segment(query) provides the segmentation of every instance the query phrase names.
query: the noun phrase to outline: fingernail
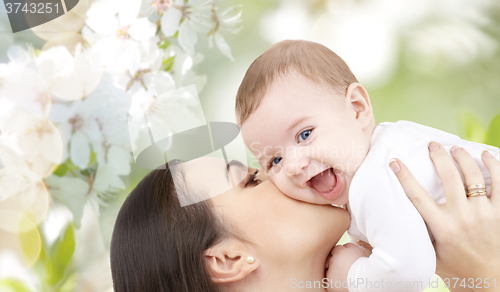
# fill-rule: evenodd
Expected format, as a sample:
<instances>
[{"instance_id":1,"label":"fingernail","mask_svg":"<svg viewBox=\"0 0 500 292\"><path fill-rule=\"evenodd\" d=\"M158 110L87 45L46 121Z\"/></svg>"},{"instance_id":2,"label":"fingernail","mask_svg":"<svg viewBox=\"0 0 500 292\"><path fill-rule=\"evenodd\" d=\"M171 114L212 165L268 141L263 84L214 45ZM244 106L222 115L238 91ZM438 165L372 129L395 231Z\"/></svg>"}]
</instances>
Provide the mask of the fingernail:
<instances>
[{"instance_id":1,"label":"fingernail","mask_svg":"<svg viewBox=\"0 0 500 292\"><path fill-rule=\"evenodd\" d=\"M440 144L439 144L435 142L431 142L428 147L431 152L432 152L440 148Z\"/></svg>"},{"instance_id":2,"label":"fingernail","mask_svg":"<svg viewBox=\"0 0 500 292\"><path fill-rule=\"evenodd\" d=\"M463 150L462 148L456 145L455 145L451 148L450 152L454 155L458 152Z\"/></svg>"},{"instance_id":3,"label":"fingernail","mask_svg":"<svg viewBox=\"0 0 500 292\"><path fill-rule=\"evenodd\" d=\"M391 169L392 169L395 174L399 173L401 169L400 168L399 164L398 163L395 159L391 159L389 165Z\"/></svg>"},{"instance_id":4,"label":"fingernail","mask_svg":"<svg viewBox=\"0 0 500 292\"><path fill-rule=\"evenodd\" d=\"M482 154L484 157L490 159L488 158L493 158L493 157L489 151L484 151Z\"/></svg>"}]
</instances>

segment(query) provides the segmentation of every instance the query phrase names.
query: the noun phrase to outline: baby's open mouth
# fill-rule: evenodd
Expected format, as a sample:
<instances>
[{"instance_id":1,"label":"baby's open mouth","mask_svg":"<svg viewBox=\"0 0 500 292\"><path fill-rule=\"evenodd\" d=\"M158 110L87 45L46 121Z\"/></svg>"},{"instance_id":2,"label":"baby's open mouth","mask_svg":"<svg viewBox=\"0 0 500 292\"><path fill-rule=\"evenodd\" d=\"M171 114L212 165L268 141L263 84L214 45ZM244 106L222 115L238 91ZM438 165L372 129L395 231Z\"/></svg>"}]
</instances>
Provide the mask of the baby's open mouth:
<instances>
[{"instance_id":1,"label":"baby's open mouth","mask_svg":"<svg viewBox=\"0 0 500 292\"><path fill-rule=\"evenodd\" d=\"M306 184L308 186L312 188L325 198L330 199L336 196L337 192L338 191L334 191L337 184L337 178L333 168L329 168L311 178Z\"/></svg>"}]
</instances>

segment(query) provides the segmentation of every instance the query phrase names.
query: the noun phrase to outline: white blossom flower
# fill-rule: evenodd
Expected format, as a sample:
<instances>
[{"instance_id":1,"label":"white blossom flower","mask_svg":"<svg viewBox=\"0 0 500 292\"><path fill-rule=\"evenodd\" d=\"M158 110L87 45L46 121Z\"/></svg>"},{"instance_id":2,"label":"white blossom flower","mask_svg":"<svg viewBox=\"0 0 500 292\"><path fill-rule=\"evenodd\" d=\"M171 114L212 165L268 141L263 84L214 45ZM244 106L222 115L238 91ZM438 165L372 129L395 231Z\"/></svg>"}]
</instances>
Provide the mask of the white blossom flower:
<instances>
[{"instance_id":1,"label":"white blossom flower","mask_svg":"<svg viewBox=\"0 0 500 292\"><path fill-rule=\"evenodd\" d=\"M53 120L57 121L65 139L65 143L69 145L69 157L72 163L81 169L85 169L89 166L92 150L95 154L98 169L91 170L89 180L90 189L96 194L97 198L105 197L114 191L126 188L120 176L128 175L130 171L130 143L127 132L127 112L130 106L130 95L122 90L114 87L112 77L108 74L104 74L102 81L97 89L83 100L75 101L69 106L58 103L54 105L52 116Z\"/></svg>"},{"instance_id":2,"label":"white blossom flower","mask_svg":"<svg viewBox=\"0 0 500 292\"><path fill-rule=\"evenodd\" d=\"M162 113L156 111L157 98L153 90L147 90L140 88L132 97L131 105L129 110L128 127L131 144L131 149L136 159L139 154L153 143L162 139L171 134L171 130L165 121L156 122L156 113L158 113L160 120ZM157 136L152 142L148 128L153 124L155 125L157 133L161 133L161 136ZM148 125L145 120L146 115L150 120ZM171 83L173 89L174 84L173 79Z\"/></svg>"},{"instance_id":3,"label":"white blossom flower","mask_svg":"<svg viewBox=\"0 0 500 292\"><path fill-rule=\"evenodd\" d=\"M111 145L106 151L106 156L100 159L93 186L94 189L102 193L113 191L120 189L125 189L125 186L119 175L128 175L130 172L130 150L123 147Z\"/></svg>"},{"instance_id":4,"label":"white blossom flower","mask_svg":"<svg viewBox=\"0 0 500 292\"><path fill-rule=\"evenodd\" d=\"M65 151L64 159L69 155L71 162L76 166L82 169L86 169L90 162L91 150L91 143L99 142L103 140L102 132L100 130L94 113L91 106L83 100L78 100L73 102L70 106L60 103L54 104L51 114L51 119L56 122L63 139L64 146L69 145L69 153Z\"/></svg>"},{"instance_id":5,"label":"white blossom flower","mask_svg":"<svg viewBox=\"0 0 500 292\"><path fill-rule=\"evenodd\" d=\"M156 25L152 23L146 18L137 18L141 4L141 0L129 0L125 1L111 0L100 0L92 5L87 14L88 18L86 24L94 31L103 37L94 45L94 50L99 53L101 61L108 71L116 73L120 73L126 71L135 72L139 69L141 56L137 42L143 42L155 36L156 30Z\"/></svg>"},{"instance_id":6,"label":"white blossom flower","mask_svg":"<svg viewBox=\"0 0 500 292\"><path fill-rule=\"evenodd\" d=\"M114 33L123 33L127 31L117 30L119 28L124 28L132 24L138 15L141 3L140 0L99 0L92 4L90 8L87 12L87 17L86 24L94 31L105 37Z\"/></svg>"},{"instance_id":7,"label":"white blossom flower","mask_svg":"<svg viewBox=\"0 0 500 292\"><path fill-rule=\"evenodd\" d=\"M101 82L98 88L91 94L87 97L85 101L88 107L94 114L95 119L100 130L103 138L102 142L106 144L108 148L111 145L120 146L130 150L130 144L127 133L127 113L131 103L131 95L116 87L110 74L104 74ZM99 143L93 143L94 147ZM97 142L101 142L101 140L94 140ZM100 152L97 157L99 159Z\"/></svg>"},{"instance_id":8,"label":"white blossom flower","mask_svg":"<svg viewBox=\"0 0 500 292\"><path fill-rule=\"evenodd\" d=\"M180 132L184 130L191 129L205 123L204 117L192 111L190 108L195 107L200 107L198 96L195 87L191 86L178 89L173 88L169 91L157 96L153 96L148 92L139 92L134 96L130 112L131 115L137 115L142 117L144 112L147 114L150 124L153 129L153 135L156 137L161 136L154 134L167 130L167 134ZM158 127L158 132L154 129Z\"/></svg>"},{"instance_id":9,"label":"white blossom flower","mask_svg":"<svg viewBox=\"0 0 500 292\"><path fill-rule=\"evenodd\" d=\"M77 44L74 53L50 40L49 49L39 51L30 46L26 48L15 46L8 49L9 63L0 65L0 191L0 214L6 223L4 206L21 206L12 213L33 213L33 222L38 223L46 217L47 207L65 204L67 214L71 211L73 224L81 230L75 232L75 240L81 240L81 235L98 234L97 221L108 221L104 234L109 233L116 210L106 207L110 197L126 187L127 178L132 168L130 151L136 159L138 153L151 145L150 132L155 142L164 139L166 148L170 147L173 134L207 124L197 94L206 84L206 76L198 74L197 67L204 57L194 49L200 35L207 36L210 47L214 43L224 55L233 60L231 50L223 36L224 32L238 32L241 15L240 6L234 6L219 13L215 0L94 0L89 2L89 10L75 11L86 15L86 25L79 31L88 45ZM111 283L109 279L93 286L98 290L107 289ZM105 253L107 235L95 239ZM52 233L49 245L60 236L60 228ZM57 202L49 204L49 193ZM38 279L30 282L40 287ZM92 218L93 226L88 225L88 218ZM107 212L113 216L100 217ZM12 169L23 170L13 174Z\"/></svg>"},{"instance_id":10,"label":"white blossom flower","mask_svg":"<svg viewBox=\"0 0 500 292\"><path fill-rule=\"evenodd\" d=\"M13 102L16 106L33 115L39 117L47 117L50 110L50 104L51 98L50 93L43 79L32 69L36 65L32 59L30 53L19 47L16 47L9 50L11 62L8 64L1 64L0 69L0 99L7 99Z\"/></svg>"},{"instance_id":11,"label":"white blossom flower","mask_svg":"<svg viewBox=\"0 0 500 292\"><path fill-rule=\"evenodd\" d=\"M0 211L8 210L23 214L29 218L34 224L38 225L45 218L49 205L48 194L40 177L26 167L13 166L9 166L4 168L0 169L0 188L2 191L0 194Z\"/></svg>"},{"instance_id":12,"label":"white blossom flower","mask_svg":"<svg viewBox=\"0 0 500 292\"><path fill-rule=\"evenodd\" d=\"M36 65L34 61L36 56L35 50L32 45L27 44L26 49L22 47L17 45L10 47L7 52L7 55L9 59L9 63L8 65L15 68L15 70L22 68L27 68L35 70L36 69ZM4 65L6 64L1 64Z\"/></svg>"},{"instance_id":13,"label":"white blossom flower","mask_svg":"<svg viewBox=\"0 0 500 292\"><path fill-rule=\"evenodd\" d=\"M86 203L91 197L96 195L95 192L84 179L76 177L60 177L53 175L44 180L49 187L51 195L64 204L70 209L73 215L73 220L75 227L79 228L81 220L83 216L83 209Z\"/></svg>"},{"instance_id":14,"label":"white blossom flower","mask_svg":"<svg viewBox=\"0 0 500 292\"><path fill-rule=\"evenodd\" d=\"M143 88L148 90L157 83L161 83L161 81L156 82L157 77L161 78L162 75L169 74L160 70L162 65L164 54L163 50L159 49L156 38L152 38L148 41L142 43L138 46L141 52L141 62L137 71L133 72L125 72L115 76L115 85L119 88L132 94L137 91L138 88Z\"/></svg>"},{"instance_id":15,"label":"white blossom flower","mask_svg":"<svg viewBox=\"0 0 500 292\"><path fill-rule=\"evenodd\" d=\"M160 95L153 95L151 92L142 90L137 92L133 97L129 113L129 129L133 154L135 159L145 149L154 143L169 138L172 134L177 133L204 125L206 122L197 93L196 87L193 85L177 89L174 87ZM168 142L161 146L169 147L170 140L164 140Z\"/></svg>"},{"instance_id":16,"label":"white blossom flower","mask_svg":"<svg viewBox=\"0 0 500 292\"><path fill-rule=\"evenodd\" d=\"M53 47L45 51L42 51L36 60L38 67L41 76L49 87L51 93L55 96L65 100L73 100L82 99L93 91L98 85L101 79L102 73L101 65L97 58L97 54L90 49L84 50L81 43L78 43L75 48L75 56L73 57L65 46Z\"/></svg>"},{"instance_id":17,"label":"white blossom flower","mask_svg":"<svg viewBox=\"0 0 500 292\"><path fill-rule=\"evenodd\" d=\"M209 37L209 46L212 47L214 40L221 53L227 57L232 61L234 61L231 51L230 47L222 36L220 31L225 31L233 33L237 33L241 28L240 24L241 22L241 14L242 14L240 5L236 5L226 9L219 14L215 8L213 11L213 18L215 22L214 28L208 33Z\"/></svg>"},{"instance_id":18,"label":"white blossom flower","mask_svg":"<svg viewBox=\"0 0 500 292\"><path fill-rule=\"evenodd\" d=\"M1 134L0 145L0 158L5 166L17 166L26 167L42 178L47 177L61 161L63 151L61 138L59 133L53 124L45 118L33 115L20 107L8 99L0 99L0 130Z\"/></svg>"},{"instance_id":19,"label":"white blossom flower","mask_svg":"<svg viewBox=\"0 0 500 292\"><path fill-rule=\"evenodd\" d=\"M191 56L175 45L171 45L167 50L166 54L165 52L166 57L173 57L173 64L170 72L174 79L176 84L180 87L195 84L197 91L200 92L204 89L203 88L206 83L206 76L198 74L195 69L197 65L203 61L204 57L201 53L198 53L193 56Z\"/></svg>"},{"instance_id":20,"label":"white blossom flower","mask_svg":"<svg viewBox=\"0 0 500 292\"><path fill-rule=\"evenodd\" d=\"M90 197L104 205L102 198L107 198L113 191L126 188L120 176L130 174L130 143L127 133L127 112L130 105L130 95L112 85L113 81L109 74L104 74L102 81L98 88L83 100L76 101L69 107L63 104L54 104L53 119L59 121L58 126L65 131L70 151L69 156L71 161L81 169L87 168L90 161L91 148L96 155L97 169L92 171L86 181L76 178L71 181L64 181L51 175L49 184L54 182L60 189L54 194L58 199L69 207L75 215L75 220L79 220L86 200ZM64 185L68 183L75 183L79 185L78 189L72 192L68 197L64 197ZM78 200L78 204L73 204L72 199Z\"/></svg>"},{"instance_id":21,"label":"white blossom flower","mask_svg":"<svg viewBox=\"0 0 500 292\"><path fill-rule=\"evenodd\" d=\"M169 3L168 8L163 14L161 20L161 30L166 37L172 37L178 30L178 40L181 47L190 55L194 55L194 47L198 40L197 36L197 32L201 32L208 31L212 26L211 16L213 7L213 0L189 0L186 2L182 0L176 0Z\"/></svg>"},{"instance_id":22,"label":"white blossom flower","mask_svg":"<svg viewBox=\"0 0 500 292\"><path fill-rule=\"evenodd\" d=\"M0 158L6 159L6 157L22 156L23 152L19 147L18 142L18 138L16 134L11 132L7 132L6 129L1 129L0 127ZM1 101L0 105L2 105Z\"/></svg>"},{"instance_id":23,"label":"white blossom flower","mask_svg":"<svg viewBox=\"0 0 500 292\"><path fill-rule=\"evenodd\" d=\"M73 102L70 106L60 103L55 103L50 117L57 123L59 128L66 143L69 143L69 157L74 164L82 169L86 169L90 161L91 145L98 158L105 155L104 149L110 145L118 145L130 148L128 139L126 135L126 116L130 101L130 96L126 93L114 86L111 76L104 74L101 83L95 91L84 99Z\"/></svg>"},{"instance_id":24,"label":"white blossom flower","mask_svg":"<svg viewBox=\"0 0 500 292\"><path fill-rule=\"evenodd\" d=\"M143 0L141 6L140 13L148 18L155 14L159 16L161 15L172 6L174 0Z\"/></svg>"}]
</instances>

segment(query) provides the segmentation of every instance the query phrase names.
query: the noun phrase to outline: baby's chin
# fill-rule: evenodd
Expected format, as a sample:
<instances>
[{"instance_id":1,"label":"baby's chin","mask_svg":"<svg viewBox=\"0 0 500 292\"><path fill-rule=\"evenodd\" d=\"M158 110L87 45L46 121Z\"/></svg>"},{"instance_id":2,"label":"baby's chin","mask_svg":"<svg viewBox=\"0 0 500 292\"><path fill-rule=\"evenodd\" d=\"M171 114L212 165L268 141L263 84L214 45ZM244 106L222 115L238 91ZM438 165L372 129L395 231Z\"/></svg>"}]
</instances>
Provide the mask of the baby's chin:
<instances>
[{"instance_id":1,"label":"baby's chin","mask_svg":"<svg viewBox=\"0 0 500 292\"><path fill-rule=\"evenodd\" d=\"M336 200L334 200L329 204L331 204L337 207L342 207L348 203L349 201L348 190L343 190L345 191L341 194L339 196Z\"/></svg>"}]
</instances>

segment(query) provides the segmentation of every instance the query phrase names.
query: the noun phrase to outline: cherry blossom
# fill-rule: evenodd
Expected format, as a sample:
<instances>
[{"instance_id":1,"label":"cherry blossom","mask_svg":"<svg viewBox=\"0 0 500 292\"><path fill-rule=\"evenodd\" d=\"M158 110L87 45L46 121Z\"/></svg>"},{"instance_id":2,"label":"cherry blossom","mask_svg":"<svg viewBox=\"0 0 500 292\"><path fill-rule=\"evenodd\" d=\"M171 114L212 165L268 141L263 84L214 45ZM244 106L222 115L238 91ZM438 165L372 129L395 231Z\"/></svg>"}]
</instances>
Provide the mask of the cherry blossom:
<instances>
[{"instance_id":1,"label":"cherry blossom","mask_svg":"<svg viewBox=\"0 0 500 292\"><path fill-rule=\"evenodd\" d=\"M175 0L170 6L170 8L163 13L161 20L161 30L166 37L172 37L178 30L178 40L181 47L190 55L195 55L194 46L198 41L197 32L204 32L209 31L212 26L210 17L213 9L213 0L189 0L186 2L182 0Z\"/></svg>"},{"instance_id":2,"label":"cherry blossom","mask_svg":"<svg viewBox=\"0 0 500 292\"><path fill-rule=\"evenodd\" d=\"M45 83L38 73L32 69L35 65L28 53L21 48L17 47L9 52L16 53L16 57L12 57L10 64L3 64L0 67L0 99L6 99L11 101L18 107L26 112L38 117L47 117L50 110L51 95Z\"/></svg>"},{"instance_id":3,"label":"cherry blossom","mask_svg":"<svg viewBox=\"0 0 500 292\"><path fill-rule=\"evenodd\" d=\"M0 187L3 191L0 195L0 211L9 210L24 214L30 218L34 224L40 224L45 217L49 206L48 193L40 177L25 167L14 166L11 166L0 169Z\"/></svg>"},{"instance_id":4,"label":"cherry blossom","mask_svg":"<svg viewBox=\"0 0 500 292\"><path fill-rule=\"evenodd\" d=\"M89 2L85 24L73 37L83 42L72 44L71 51L56 40L50 40L40 51L32 46L13 46L8 49L8 62L0 65L0 189L5 190L0 195L1 207L12 206L7 210L0 209L0 217L12 213L30 217L32 235L40 237L36 224L46 221L47 208L49 214L57 207L72 215L72 224L82 232L87 217L92 216L102 226L112 226L101 222L110 218L100 218L101 213L105 214L111 197L129 188L128 179L138 154L152 144L150 132L154 141L165 140L164 147L170 147L173 134L206 124L198 96L207 81L206 76L198 73L198 66L205 57L194 49L200 37L207 37L210 44L214 43L225 56L232 60L231 50L223 37L224 32L237 33L241 14L239 5L220 11L218 2L211 0L99 0ZM41 291L39 279L26 277L25 282ZM58 228L49 236L52 243L63 230ZM109 287L109 282L104 281L102 287Z\"/></svg>"},{"instance_id":5,"label":"cherry blossom","mask_svg":"<svg viewBox=\"0 0 500 292\"><path fill-rule=\"evenodd\" d=\"M109 71L115 73L120 73L125 71L136 72L140 65L141 54L136 42L143 42L154 36L156 32L156 26L146 18L138 18L141 0L128 0L124 1L110 0L100 0L92 5L87 14L88 18L86 22L87 26L93 30L100 38L96 43L93 50L100 55L100 59L105 68Z\"/></svg>"},{"instance_id":6,"label":"cherry blossom","mask_svg":"<svg viewBox=\"0 0 500 292\"><path fill-rule=\"evenodd\" d=\"M0 119L0 158L4 166L20 166L28 168L41 178L44 178L51 174L55 167L62 162L61 158L63 152L62 147L61 136L53 124L46 118L34 115L18 106L13 102L7 99L0 100L0 108L2 108Z\"/></svg>"},{"instance_id":7,"label":"cherry blossom","mask_svg":"<svg viewBox=\"0 0 500 292\"><path fill-rule=\"evenodd\" d=\"M45 51L41 52L36 60L40 74L43 79L48 85L51 92L56 97L67 100L73 100L82 99L93 91L97 86L101 80L102 72L101 65L97 58L97 54L89 49L84 50L81 43L78 43L75 49L75 54L74 58L64 46L53 47Z\"/></svg>"},{"instance_id":8,"label":"cherry blossom","mask_svg":"<svg viewBox=\"0 0 500 292\"><path fill-rule=\"evenodd\" d=\"M234 62L230 47L221 34L220 31L226 31L232 33L237 33L241 28L240 24L241 20L241 6L236 5L226 9L220 13L214 8L212 18L215 22L215 26L209 33L209 44L212 48L214 40L220 52Z\"/></svg>"},{"instance_id":9,"label":"cherry blossom","mask_svg":"<svg viewBox=\"0 0 500 292\"><path fill-rule=\"evenodd\" d=\"M50 191L51 195L64 204L70 209L73 215L73 221L77 229L80 225L81 219L83 216L83 209L86 203L91 196L95 196L95 192L90 187L88 182L81 178L75 177L60 177L53 175L45 179L46 183L50 186Z\"/></svg>"}]
</instances>

